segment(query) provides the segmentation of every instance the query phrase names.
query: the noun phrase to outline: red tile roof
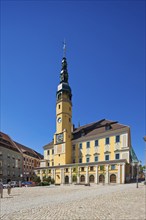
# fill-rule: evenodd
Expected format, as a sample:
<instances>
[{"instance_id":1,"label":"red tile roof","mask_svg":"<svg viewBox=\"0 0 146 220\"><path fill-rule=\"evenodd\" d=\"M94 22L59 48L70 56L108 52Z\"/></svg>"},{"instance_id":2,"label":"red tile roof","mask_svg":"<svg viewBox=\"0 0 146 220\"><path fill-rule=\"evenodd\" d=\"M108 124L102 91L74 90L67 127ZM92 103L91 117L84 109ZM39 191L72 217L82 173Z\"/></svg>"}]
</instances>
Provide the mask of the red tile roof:
<instances>
[{"instance_id":1,"label":"red tile roof","mask_svg":"<svg viewBox=\"0 0 146 220\"><path fill-rule=\"evenodd\" d=\"M30 156L34 157L38 159L43 159L43 155L42 155L34 150L23 145L14 141L6 134L2 132L0 132L0 145L1 145L12 150L19 152L22 154L23 153Z\"/></svg>"}]
</instances>

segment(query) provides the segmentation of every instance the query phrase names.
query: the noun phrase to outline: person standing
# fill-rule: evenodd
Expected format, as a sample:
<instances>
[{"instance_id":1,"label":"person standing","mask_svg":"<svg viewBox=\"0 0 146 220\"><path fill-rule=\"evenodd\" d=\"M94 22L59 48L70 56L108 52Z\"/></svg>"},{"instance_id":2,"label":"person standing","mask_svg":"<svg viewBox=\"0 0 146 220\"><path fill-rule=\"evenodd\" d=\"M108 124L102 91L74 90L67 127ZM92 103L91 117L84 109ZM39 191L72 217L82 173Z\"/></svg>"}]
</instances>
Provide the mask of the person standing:
<instances>
[{"instance_id":1,"label":"person standing","mask_svg":"<svg viewBox=\"0 0 146 220\"><path fill-rule=\"evenodd\" d=\"M3 198L3 185L1 181L0 184L0 197Z\"/></svg>"},{"instance_id":2,"label":"person standing","mask_svg":"<svg viewBox=\"0 0 146 220\"><path fill-rule=\"evenodd\" d=\"M11 182L9 182L7 186L7 192L9 196L11 193Z\"/></svg>"}]
</instances>

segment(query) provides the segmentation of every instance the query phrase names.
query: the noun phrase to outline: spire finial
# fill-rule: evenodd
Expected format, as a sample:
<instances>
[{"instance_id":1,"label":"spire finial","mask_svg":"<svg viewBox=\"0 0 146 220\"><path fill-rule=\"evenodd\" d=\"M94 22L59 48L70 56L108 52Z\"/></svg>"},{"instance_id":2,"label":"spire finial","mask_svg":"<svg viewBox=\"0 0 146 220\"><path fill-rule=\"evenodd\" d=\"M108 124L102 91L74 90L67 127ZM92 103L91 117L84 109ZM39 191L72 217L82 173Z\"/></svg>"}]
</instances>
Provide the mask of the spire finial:
<instances>
[{"instance_id":1,"label":"spire finial","mask_svg":"<svg viewBox=\"0 0 146 220\"><path fill-rule=\"evenodd\" d=\"M63 57L66 57L66 43L64 38L63 47Z\"/></svg>"}]
</instances>

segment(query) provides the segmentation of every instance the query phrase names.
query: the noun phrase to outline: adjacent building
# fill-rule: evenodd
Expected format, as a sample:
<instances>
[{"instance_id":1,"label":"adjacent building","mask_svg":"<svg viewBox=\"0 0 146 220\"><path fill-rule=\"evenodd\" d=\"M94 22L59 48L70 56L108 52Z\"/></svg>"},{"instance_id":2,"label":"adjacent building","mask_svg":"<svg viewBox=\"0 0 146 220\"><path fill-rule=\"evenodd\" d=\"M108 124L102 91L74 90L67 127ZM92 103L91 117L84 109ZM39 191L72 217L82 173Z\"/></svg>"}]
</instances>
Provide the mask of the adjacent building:
<instances>
[{"instance_id":1,"label":"adjacent building","mask_svg":"<svg viewBox=\"0 0 146 220\"><path fill-rule=\"evenodd\" d=\"M47 144L43 147L44 151L44 158L41 162L40 167L36 168L35 172L41 179L43 182L43 177L50 177L54 179L56 184L73 183L73 182L89 184L90 183L124 183L130 181L132 174L131 163L133 159L133 154L137 158L132 148L130 130L129 126L121 124L116 121L104 119L76 128L72 125L72 92L68 80L67 62L66 57L63 57L62 62L62 66L60 76L60 82L57 89L56 98L56 131L53 138L53 141Z\"/></svg>"},{"instance_id":2,"label":"adjacent building","mask_svg":"<svg viewBox=\"0 0 146 220\"><path fill-rule=\"evenodd\" d=\"M35 151L18 143L14 141L6 134L2 132L0 132L0 180L5 183L15 180L15 181L26 180L31 180L31 179L34 174L34 168L40 166L40 161L43 157L42 155Z\"/></svg>"}]
</instances>

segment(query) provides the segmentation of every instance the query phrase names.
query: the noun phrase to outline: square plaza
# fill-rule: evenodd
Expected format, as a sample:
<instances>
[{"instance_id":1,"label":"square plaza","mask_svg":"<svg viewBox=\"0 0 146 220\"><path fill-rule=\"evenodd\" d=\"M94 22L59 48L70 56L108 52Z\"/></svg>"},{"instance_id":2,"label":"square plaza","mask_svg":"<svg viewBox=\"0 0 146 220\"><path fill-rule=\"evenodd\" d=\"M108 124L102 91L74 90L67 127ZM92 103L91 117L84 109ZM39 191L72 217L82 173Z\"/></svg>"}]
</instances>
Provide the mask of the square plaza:
<instances>
[{"instance_id":1,"label":"square plaza","mask_svg":"<svg viewBox=\"0 0 146 220\"><path fill-rule=\"evenodd\" d=\"M73 220L84 219L95 219L100 220L104 219L111 220L111 219L116 220L142 220L146 219L146 187L143 183L139 183L139 188L136 188L136 183L133 184L124 184L96 185L94 184L90 186L78 185L71 185L57 186L53 185L42 187L31 187L13 188L10 196L7 195L7 191L8 190L4 189L3 197L0 201L0 214L1 220L15 220L19 219L24 220L30 219L37 220L48 220L52 219L57 220L69 219Z\"/></svg>"}]
</instances>

